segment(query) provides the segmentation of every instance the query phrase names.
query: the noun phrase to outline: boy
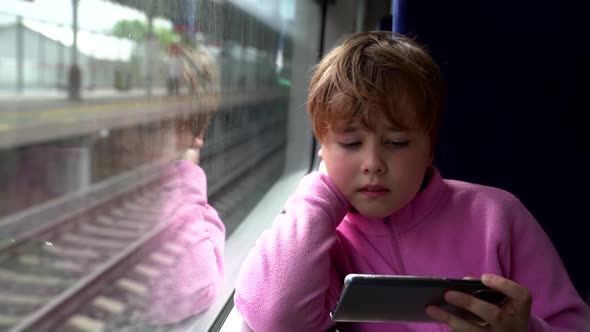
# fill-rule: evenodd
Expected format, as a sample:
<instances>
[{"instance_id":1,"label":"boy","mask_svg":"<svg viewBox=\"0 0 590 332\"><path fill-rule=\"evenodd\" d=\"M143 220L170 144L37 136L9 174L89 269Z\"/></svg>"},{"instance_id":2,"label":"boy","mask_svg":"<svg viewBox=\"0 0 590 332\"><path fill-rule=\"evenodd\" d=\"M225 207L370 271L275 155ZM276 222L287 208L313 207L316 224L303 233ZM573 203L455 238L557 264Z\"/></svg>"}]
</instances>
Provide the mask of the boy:
<instances>
[{"instance_id":1,"label":"boy","mask_svg":"<svg viewBox=\"0 0 590 332\"><path fill-rule=\"evenodd\" d=\"M431 164L442 105L443 85L440 70L428 54L411 40L388 32L370 32L353 35L328 54L319 64L311 81L308 107L315 135L322 144L320 154L325 164L325 173L314 172L304 177L271 229L263 233L242 267L236 287L235 304L249 326L256 331L323 331L334 325L329 315L340 295L344 277L352 273L453 277L480 276L485 284L504 293L510 300L501 308L467 295L451 291L446 294L447 301L475 313L486 321L485 327L462 320L434 306L424 309L433 319L447 325L454 331L590 331L590 310L578 296L551 242L531 215L517 198L503 190L457 181L444 180ZM441 331L441 324L394 322L390 323L354 323L338 325L339 331Z\"/></svg>"}]
</instances>

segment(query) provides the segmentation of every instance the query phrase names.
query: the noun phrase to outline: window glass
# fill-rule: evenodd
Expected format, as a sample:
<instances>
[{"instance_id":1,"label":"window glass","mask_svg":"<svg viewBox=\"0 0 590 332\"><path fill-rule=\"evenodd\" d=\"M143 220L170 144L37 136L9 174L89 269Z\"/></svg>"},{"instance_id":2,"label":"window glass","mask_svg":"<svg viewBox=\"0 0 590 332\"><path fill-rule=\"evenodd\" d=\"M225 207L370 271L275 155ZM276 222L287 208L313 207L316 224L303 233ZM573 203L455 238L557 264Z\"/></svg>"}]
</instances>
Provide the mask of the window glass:
<instances>
[{"instance_id":1,"label":"window glass","mask_svg":"<svg viewBox=\"0 0 590 332\"><path fill-rule=\"evenodd\" d=\"M294 0L179 0L173 1L113 0L4 0L0 14L0 120L0 296L0 331L109 331L131 328L147 330L167 329L184 320L198 318L216 298L222 280L224 244L244 218L281 175L285 165L293 62Z\"/></svg>"}]
</instances>

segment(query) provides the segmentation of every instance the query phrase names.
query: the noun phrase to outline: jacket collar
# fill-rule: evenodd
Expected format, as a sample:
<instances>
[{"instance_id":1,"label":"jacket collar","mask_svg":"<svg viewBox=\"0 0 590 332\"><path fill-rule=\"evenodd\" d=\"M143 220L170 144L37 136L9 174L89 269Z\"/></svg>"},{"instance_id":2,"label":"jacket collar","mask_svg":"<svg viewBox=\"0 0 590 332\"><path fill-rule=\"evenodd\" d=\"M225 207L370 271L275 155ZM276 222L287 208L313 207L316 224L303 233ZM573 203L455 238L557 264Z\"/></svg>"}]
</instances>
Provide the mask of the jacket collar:
<instances>
[{"instance_id":1,"label":"jacket collar","mask_svg":"<svg viewBox=\"0 0 590 332\"><path fill-rule=\"evenodd\" d=\"M430 176L425 188L421 191L406 205L388 217L384 218L370 218L358 213L349 212L344 218L344 222L359 230L359 231L368 235L389 235L385 227L392 227L395 233L399 234L407 231L421 222L436 207L447 191L448 187L442 178L439 171L433 166L428 169Z\"/></svg>"}]
</instances>

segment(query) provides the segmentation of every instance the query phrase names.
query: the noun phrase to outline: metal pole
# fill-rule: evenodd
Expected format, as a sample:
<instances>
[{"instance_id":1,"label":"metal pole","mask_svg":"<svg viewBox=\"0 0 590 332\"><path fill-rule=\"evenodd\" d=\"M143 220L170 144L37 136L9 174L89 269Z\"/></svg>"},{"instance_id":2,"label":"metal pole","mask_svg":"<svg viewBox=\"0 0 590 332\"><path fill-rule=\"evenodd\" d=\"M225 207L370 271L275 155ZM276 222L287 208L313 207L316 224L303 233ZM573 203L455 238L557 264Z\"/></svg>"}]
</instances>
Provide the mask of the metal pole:
<instances>
[{"instance_id":1,"label":"metal pole","mask_svg":"<svg viewBox=\"0 0 590 332\"><path fill-rule=\"evenodd\" d=\"M77 66L78 64L78 42L77 38L78 34L78 8L79 0L72 0L73 14L73 43L72 48L71 59L72 65Z\"/></svg>"},{"instance_id":2,"label":"metal pole","mask_svg":"<svg viewBox=\"0 0 590 332\"><path fill-rule=\"evenodd\" d=\"M67 89L68 84L69 84L67 75L66 74L66 60L65 58L66 46L60 43L57 47L58 47L58 52L59 64L57 67L57 80L58 84L56 85L60 88L64 88Z\"/></svg>"},{"instance_id":3,"label":"metal pole","mask_svg":"<svg viewBox=\"0 0 590 332\"><path fill-rule=\"evenodd\" d=\"M16 63L17 67L16 84L16 89L18 93L22 93L24 89L24 35L23 20L21 16L17 16L16 35Z\"/></svg>"},{"instance_id":4,"label":"metal pole","mask_svg":"<svg viewBox=\"0 0 590 332\"><path fill-rule=\"evenodd\" d=\"M38 88L46 88L45 79L45 72L47 67L46 63L45 48L45 38L42 34L38 34L38 49L37 68L37 72Z\"/></svg>"},{"instance_id":5,"label":"metal pole","mask_svg":"<svg viewBox=\"0 0 590 332\"><path fill-rule=\"evenodd\" d=\"M95 51L96 47L94 44L93 47L90 58L89 56L88 59L88 65L89 77L90 77L89 81L89 85L92 89L96 89L97 88L96 77L96 66Z\"/></svg>"},{"instance_id":6,"label":"metal pole","mask_svg":"<svg viewBox=\"0 0 590 332\"><path fill-rule=\"evenodd\" d=\"M68 98L71 100L80 100L81 76L81 72L80 68L78 64L78 46L77 42L78 30L78 8L79 0L72 0L73 20L72 24L73 36L73 42L71 52L71 63L68 74Z\"/></svg>"},{"instance_id":7,"label":"metal pole","mask_svg":"<svg viewBox=\"0 0 590 332\"><path fill-rule=\"evenodd\" d=\"M153 42L154 44L153 37L154 34L153 29L153 15L148 13L147 20L147 33L145 45L145 50L146 76L147 74L146 81L146 95L150 98L152 95L152 88L154 76L153 61Z\"/></svg>"}]
</instances>

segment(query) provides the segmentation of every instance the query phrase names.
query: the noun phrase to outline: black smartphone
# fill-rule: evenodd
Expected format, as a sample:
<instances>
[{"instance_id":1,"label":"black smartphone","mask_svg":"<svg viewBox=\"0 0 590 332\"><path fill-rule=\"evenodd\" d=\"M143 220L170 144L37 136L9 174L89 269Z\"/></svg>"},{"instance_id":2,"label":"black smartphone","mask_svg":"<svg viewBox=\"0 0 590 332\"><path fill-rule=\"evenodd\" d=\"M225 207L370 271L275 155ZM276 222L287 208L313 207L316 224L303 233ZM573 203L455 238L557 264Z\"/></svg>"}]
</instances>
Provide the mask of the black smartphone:
<instances>
[{"instance_id":1,"label":"black smartphone","mask_svg":"<svg viewBox=\"0 0 590 332\"><path fill-rule=\"evenodd\" d=\"M379 322L396 321L419 322L431 322L435 321L426 314L425 309L430 305L436 305L453 314L462 318L479 324L484 323L482 319L476 315L466 310L447 303L444 299L445 292L453 290L469 294L498 306L502 306L508 298L502 293L486 286L479 280L452 279L429 277L358 274L350 274L345 277L343 290L335 308L331 313L332 320L339 322Z\"/></svg>"}]
</instances>

